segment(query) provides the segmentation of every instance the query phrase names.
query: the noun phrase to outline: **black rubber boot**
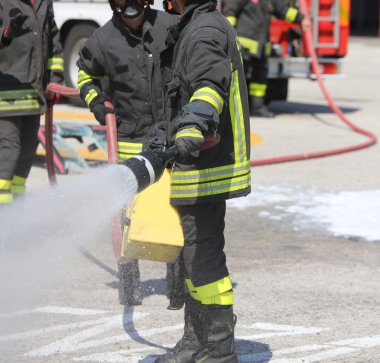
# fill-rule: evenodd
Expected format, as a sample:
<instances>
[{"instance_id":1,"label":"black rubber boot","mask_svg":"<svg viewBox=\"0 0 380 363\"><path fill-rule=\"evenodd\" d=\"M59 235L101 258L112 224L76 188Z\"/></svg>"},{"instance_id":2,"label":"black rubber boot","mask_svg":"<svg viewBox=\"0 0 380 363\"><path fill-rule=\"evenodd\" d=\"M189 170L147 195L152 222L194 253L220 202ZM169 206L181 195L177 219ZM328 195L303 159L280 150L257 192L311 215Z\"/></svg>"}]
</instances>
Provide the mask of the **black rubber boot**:
<instances>
[{"instance_id":1,"label":"black rubber boot","mask_svg":"<svg viewBox=\"0 0 380 363\"><path fill-rule=\"evenodd\" d=\"M193 356L193 363L239 363L238 355L235 353L234 338L234 329L236 322L236 316L234 316L232 306L210 305L202 305L201 314L201 319L203 323L205 338L205 343L200 351Z\"/></svg>"},{"instance_id":2,"label":"black rubber boot","mask_svg":"<svg viewBox=\"0 0 380 363\"><path fill-rule=\"evenodd\" d=\"M177 310L181 309L184 305L185 301L185 269L183 260L180 256L177 261L173 264L167 264L166 285L167 290L166 294L170 301L167 309L172 310Z\"/></svg>"},{"instance_id":3,"label":"black rubber boot","mask_svg":"<svg viewBox=\"0 0 380 363\"><path fill-rule=\"evenodd\" d=\"M260 97L252 96L250 98L250 115L254 117L257 117L272 118L275 116L274 113L269 110L265 104L265 102L264 97Z\"/></svg>"},{"instance_id":4,"label":"black rubber boot","mask_svg":"<svg viewBox=\"0 0 380 363\"><path fill-rule=\"evenodd\" d=\"M200 309L201 303L189 297L186 297L184 313L185 324L184 329L184 333L181 339L177 343L173 349L166 354L156 359L154 363L194 363L193 355L200 350L202 337L202 325L200 319Z\"/></svg>"},{"instance_id":5,"label":"black rubber boot","mask_svg":"<svg viewBox=\"0 0 380 363\"><path fill-rule=\"evenodd\" d=\"M138 260L134 259L125 264L118 264L119 280L119 303L122 305L142 305L142 299L140 287L140 276L138 264Z\"/></svg>"}]
</instances>

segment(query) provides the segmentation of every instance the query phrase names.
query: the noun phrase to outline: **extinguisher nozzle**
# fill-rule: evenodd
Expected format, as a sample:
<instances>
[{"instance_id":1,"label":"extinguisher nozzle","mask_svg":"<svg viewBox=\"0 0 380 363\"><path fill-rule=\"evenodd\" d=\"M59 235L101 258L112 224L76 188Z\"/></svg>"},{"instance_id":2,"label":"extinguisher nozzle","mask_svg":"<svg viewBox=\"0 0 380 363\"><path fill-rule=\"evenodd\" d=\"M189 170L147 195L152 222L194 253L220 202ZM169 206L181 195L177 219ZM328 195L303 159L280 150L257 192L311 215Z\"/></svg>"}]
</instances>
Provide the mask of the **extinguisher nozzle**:
<instances>
[{"instance_id":1,"label":"extinguisher nozzle","mask_svg":"<svg viewBox=\"0 0 380 363\"><path fill-rule=\"evenodd\" d=\"M130 169L136 178L138 185L137 192L140 192L145 189L150 185L158 181L161 177L165 168L169 162L175 158L176 154L176 148L170 148L163 152L157 153L150 151L145 151L126 160L122 164Z\"/></svg>"}]
</instances>

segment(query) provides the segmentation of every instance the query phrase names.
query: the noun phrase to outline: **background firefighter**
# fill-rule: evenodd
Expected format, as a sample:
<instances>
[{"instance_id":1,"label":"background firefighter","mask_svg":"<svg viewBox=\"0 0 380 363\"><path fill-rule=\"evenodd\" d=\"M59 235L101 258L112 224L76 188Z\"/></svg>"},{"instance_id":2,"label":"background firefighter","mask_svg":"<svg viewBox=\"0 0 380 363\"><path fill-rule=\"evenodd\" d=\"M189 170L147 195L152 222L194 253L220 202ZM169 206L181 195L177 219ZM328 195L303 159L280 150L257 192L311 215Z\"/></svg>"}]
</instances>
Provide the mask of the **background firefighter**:
<instances>
[{"instance_id":1,"label":"background firefighter","mask_svg":"<svg viewBox=\"0 0 380 363\"><path fill-rule=\"evenodd\" d=\"M45 87L49 82L61 83L63 79L63 66L62 49L59 38L59 32L54 19L54 14L51 0L0 0L0 205L11 203L14 197L25 193L25 184L31 168L38 143L37 136L40 123L40 115L46 111Z\"/></svg>"},{"instance_id":2,"label":"background firefighter","mask_svg":"<svg viewBox=\"0 0 380 363\"><path fill-rule=\"evenodd\" d=\"M109 96L114 105L117 121L118 156L120 163L147 148L160 149L166 145L165 125L161 122L163 118L163 93L160 69L159 54L165 47L165 40L168 27L176 22L177 18L163 12L151 9L152 0L109 0L113 13L112 19L99 29L88 39L80 53L77 64L79 68L78 85L82 99L86 102L100 124L105 126L105 115L113 110L104 106L104 101L108 99L102 86L101 81L106 75L109 83ZM119 299L121 304L138 305L142 302L140 287L140 275L137 259L127 260L121 258L118 265L120 282ZM178 309L183 306L184 278L181 265L174 266L168 265L167 274L168 296L171 300L168 308Z\"/></svg>"},{"instance_id":3,"label":"background firefighter","mask_svg":"<svg viewBox=\"0 0 380 363\"><path fill-rule=\"evenodd\" d=\"M169 122L170 142L177 146L178 154L171 177L171 203L179 210L185 241L183 252L189 294L185 301L185 323L183 336L172 351L157 359L157 363L190 363L199 362L208 363L239 362L234 347L234 331L235 319L233 313L234 296L224 251L224 234L226 199L245 196L250 192L251 179L249 162L250 156L250 134L248 101L243 67L234 29L216 9L216 1L203 0L175 0L163 2L167 11L181 14L181 21L169 31L167 41L168 48L162 53L162 62L165 85L165 120ZM217 129L221 137L220 143L208 150L200 150L204 142L203 133Z\"/></svg>"},{"instance_id":4,"label":"background firefighter","mask_svg":"<svg viewBox=\"0 0 380 363\"><path fill-rule=\"evenodd\" d=\"M235 27L242 50L245 72L247 80L250 98L250 113L255 116L262 117L273 117L274 115L266 106L264 101L267 88L268 58L271 53L271 45L269 37L269 31L271 16L273 15L280 19L295 23L303 23L302 26L308 26L307 22L296 6L293 5L294 1L290 0L223 0L222 7L222 11L231 25Z\"/></svg>"}]
</instances>

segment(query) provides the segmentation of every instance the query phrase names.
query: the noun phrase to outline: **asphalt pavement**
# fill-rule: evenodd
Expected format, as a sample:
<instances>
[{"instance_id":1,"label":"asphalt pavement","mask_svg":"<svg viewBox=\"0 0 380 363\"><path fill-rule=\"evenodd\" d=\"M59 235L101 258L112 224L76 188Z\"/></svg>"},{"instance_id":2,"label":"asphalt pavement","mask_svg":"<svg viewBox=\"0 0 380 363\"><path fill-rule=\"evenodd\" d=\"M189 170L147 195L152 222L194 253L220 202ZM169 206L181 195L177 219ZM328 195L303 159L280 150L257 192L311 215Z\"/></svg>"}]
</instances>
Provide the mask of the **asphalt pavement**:
<instances>
[{"instance_id":1,"label":"asphalt pavement","mask_svg":"<svg viewBox=\"0 0 380 363\"><path fill-rule=\"evenodd\" d=\"M226 251L235 293L235 311L237 315L236 343L241 363L262 362L290 363L317 362L376 363L380 361L380 243L335 235L322 227L296 228L290 218L263 218L263 211L274 214L279 207L274 203L266 206L254 205L243 208L228 208L226 223ZM118 282L109 231L105 228L96 242L75 251L58 269L57 277L43 289L32 305L9 316L0 315L0 324L11 321L11 330L0 336L1 362L33 363L108 362L116 363L153 362L154 357L175 343L181 336L183 312L165 310L168 302L165 296L165 264L140 260L143 297L143 305L133 308L119 305L117 295ZM289 101L270 104L277 116L273 119L252 119L252 130L263 139L252 148L252 159L320 151L353 145L365 141L364 137L354 133L329 110L316 82L297 79L290 81ZM259 198L263 187L287 187L301 192L332 193L380 189L380 145L368 149L330 157L253 168L252 178L253 182L252 199ZM352 38L344 67L347 78L326 81L327 87L337 104L355 124L380 136L380 66L380 40L375 38ZM49 187L44 163L37 163L32 170L28 187L31 192ZM56 109L63 121L66 113L84 114L88 111L60 104ZM59 182L71 175L59 175ZM92 122L83 117L81 123Z\"/></svg>"}]
</instances>

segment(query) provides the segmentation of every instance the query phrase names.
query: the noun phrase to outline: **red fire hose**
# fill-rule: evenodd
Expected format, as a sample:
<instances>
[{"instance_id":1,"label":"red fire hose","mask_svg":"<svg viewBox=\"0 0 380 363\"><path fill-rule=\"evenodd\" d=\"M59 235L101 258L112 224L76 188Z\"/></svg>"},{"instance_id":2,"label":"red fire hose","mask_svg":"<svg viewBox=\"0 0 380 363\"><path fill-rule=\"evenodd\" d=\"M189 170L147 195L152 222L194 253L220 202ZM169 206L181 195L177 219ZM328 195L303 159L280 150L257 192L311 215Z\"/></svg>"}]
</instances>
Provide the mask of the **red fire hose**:
<instances>
[{"instance_id":1,"label":"red fire hose","mask_svg":"<svg viewBox=\"0 0 380 363\"><path fill-rule=\"evenodd\" d=\"M355 132L368 137L369 141L347 147L318 152L304 153L300 154L269 158L265 159L251 160L250 165L253 166L257 166L294 161L315 158L324 157L358 150L363 149L376 144L377 140L376 136L372 133L357 126L347 119L341 110L336 106L328 92L322 80L321 74L317 58L312 39L312 33L310 28L304 30L304 40L312 62L312 70L316 76L319 85L332 111L347 125ZM310 23L309 9L305 0L300 0L301 10Z\"/></svg>"}]
</instances>

